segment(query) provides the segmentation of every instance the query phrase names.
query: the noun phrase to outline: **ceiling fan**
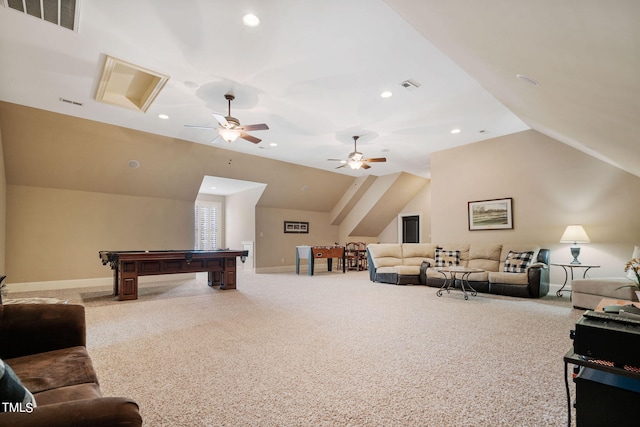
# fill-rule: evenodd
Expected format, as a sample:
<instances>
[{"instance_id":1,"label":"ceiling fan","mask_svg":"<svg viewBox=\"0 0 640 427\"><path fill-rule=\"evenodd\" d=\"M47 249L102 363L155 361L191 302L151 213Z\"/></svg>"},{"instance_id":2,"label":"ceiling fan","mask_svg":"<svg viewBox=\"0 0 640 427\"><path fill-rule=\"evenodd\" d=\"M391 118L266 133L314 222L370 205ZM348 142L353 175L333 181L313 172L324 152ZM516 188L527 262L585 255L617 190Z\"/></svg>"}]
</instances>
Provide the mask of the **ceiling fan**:
<instances>
[{"instance_id":1,"label":"ceiling fan","mask_svg":"<svg viewBox=\"0 0 640 427\"><path fill-rule=\"evenodd\" d=\"M218 113L212 113L220 125L218 128L196 125L185 125L185 127L204 129L214 129L218 131L218 136L211 142L213 143L220 137L228 142L233 142L239 137L255 144L260 142L262 140L246 133L246 131L267 130L270 128L265 124L256 124L240 126L240 121L236 118L231 116L231 101L235 99L235 96L231 94L224 94L225 98L228 102L228 115L224 116Z\"/></svg>"},{"instance_id":2,"label":"ceiling fan","mask_svg":"<svg viewBox=\"0 0 640 427\"><path fill-rule=\"evenodd\" d=\"M339 161L344 163L336 168L336 169L344 167L348 165L350 168L355 170L360 168L367 169L371 167L368 163L375 162L386 162L386 158L382 157L378 158L364 158L363 154L357 151L357 141L359 138L359 136L353 136L354 144L354 151L350 153L347 160L333 159L327 159L330 161Z\"/></svg>"}]
</instances>

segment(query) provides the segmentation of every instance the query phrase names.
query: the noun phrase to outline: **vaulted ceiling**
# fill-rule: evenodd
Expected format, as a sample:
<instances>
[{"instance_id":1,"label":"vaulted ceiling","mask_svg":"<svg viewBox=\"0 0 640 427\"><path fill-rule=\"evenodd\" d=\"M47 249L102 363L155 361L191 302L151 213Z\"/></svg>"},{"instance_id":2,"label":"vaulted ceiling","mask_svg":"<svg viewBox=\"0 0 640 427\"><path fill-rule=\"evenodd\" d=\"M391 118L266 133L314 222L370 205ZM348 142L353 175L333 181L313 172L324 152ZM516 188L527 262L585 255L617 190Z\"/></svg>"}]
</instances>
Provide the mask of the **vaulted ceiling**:
<instances>
[{"instance_id":1,"label":"vaulted ceiling","mask_svg":"<svg viewBox=\"0 0 640 427\"><path fill-rule=\"evenodd\" d=\"M533 128L640 177L640 100L640 2L633 0L528 0L487 0L480 2L456 0L331 0L316 2L286 0L78 1L77 28L75 32L0 5L0 100L206 145L216 136L213 130L186 128L186 124L216 127L214 112L227 114L226 92L235 94L231 113L244 124L268 123L270 130L250 132L263 140L257 145L244 140L215 143L220 148L356 176L366 174L383 175L403 171L426 177L430 175L429 160L431 152ZM107 55L170 77L145 113L95 100ZM339 168L327 158L346 158L353 148L352 135L362 135L357 147L368 157L387 157L387 163L376 163L368 171ZM261 18L259 27L243 26L242 17L250 12ZM392 91L392 97L381 98L382 91Z\"/></svg>"}]
</instances>

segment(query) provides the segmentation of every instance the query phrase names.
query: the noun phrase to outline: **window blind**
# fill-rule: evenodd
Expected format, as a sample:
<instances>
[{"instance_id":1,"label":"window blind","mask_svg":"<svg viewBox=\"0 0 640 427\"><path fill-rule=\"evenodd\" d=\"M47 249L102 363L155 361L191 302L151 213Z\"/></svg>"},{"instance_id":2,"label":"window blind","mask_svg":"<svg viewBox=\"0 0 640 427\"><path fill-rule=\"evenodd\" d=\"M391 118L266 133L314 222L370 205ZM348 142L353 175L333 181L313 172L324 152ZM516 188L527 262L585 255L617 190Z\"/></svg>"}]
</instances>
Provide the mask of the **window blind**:
<instances>
[{"instance_id":1,"label":"window blind","mask_svg":"<svg viewBox=\"0 0 640 427\"><path fill-rule=\"evenodd\" d=\"M217 202L201 201L197 201L195 205L195 250L215 250L219 248L220 238L220 225L221 203Z\"/></svg>"}]
</instances>

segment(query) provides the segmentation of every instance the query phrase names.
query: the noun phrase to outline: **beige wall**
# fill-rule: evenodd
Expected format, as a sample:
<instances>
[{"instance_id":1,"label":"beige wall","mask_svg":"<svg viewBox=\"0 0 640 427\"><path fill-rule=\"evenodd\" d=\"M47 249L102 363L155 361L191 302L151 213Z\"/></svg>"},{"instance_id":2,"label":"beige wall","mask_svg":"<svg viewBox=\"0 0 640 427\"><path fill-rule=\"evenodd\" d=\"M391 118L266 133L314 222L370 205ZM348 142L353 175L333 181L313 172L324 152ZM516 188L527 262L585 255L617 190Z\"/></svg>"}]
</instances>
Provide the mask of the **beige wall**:
<instances>
[{"instance_id":1,"label":"beige wall","mask_svg":"<svg viewBox=\"0 0 640 427\"><path fill-rule=\"evenodd\" d=\"M431 241L431 185L429 181L423 188L401 211L398 216L420 215L420 242L426 243ZM399 231L399 223L398 218L394 218L378 237L377 241L383 243L395 243L400 242Z\"/></svg>"},{"instance_id":2,"label":"beige wall","mask_svg":"<svg viewBox=\"0 0 640 427\"><path fill-rule=\"evenodd\" d=\"M339 233L339 238L337 241L341 242L366 241L362 236L351 235L351 232L368 212L380 201L380 198L397 179L400 173L377 177L358 202L344 218L338 227Z\"/></svg>"},{"instance_id":3,"label":"beige wall","mask_svg":"<svg viewBox=\"0 0 640 427\"><path fill-rule=\"evenodd\" d=\"M256 205L264 190L264 187L260 187L230 195L225 198L226 202L225 206L226 218L226 246L233 249L242 249L242 241L250 241L254 242L256 237Z\"/></svg>"},{"instance_id":4,"label":"beige wall","mask_svg":"<svg viewBox=\"0 0 640 427\"><path fill-rule=\"evenodd\" d=\"M358 198L357 203L351 205L350 211L342 217L339 227L339 242L372 242L379 241L377 237L383 232L390 222L396 219L398 213L411 202L428 183L428 179L404 172L375 177L363 194Z\"/></svg>"},{"instance_id":5,"label":"beige wall","mask_svg":"<svg viewBox=\"0 0 640 427\"><path fill-rule=\"evenodd\" d=\"M193 202L186 201L110 194L9 185L7 193L7 248L6 264L9 283L31 282L108 277L111 273L108 266L102 266L98 256L99 250L129 250L188 249L193 247Z\"/></svg>"},{"instance_id":6,"label":"beige wall","mask_svg":"<svg viewBox=\"0 0 640 427\"><path fill-rule=\"evenodd\" d=\"M110 277L111 272L97 263L97 251L102 249L123 250L141 248L172 249L193 248L193 205L203 177L208 175L266 183L267 187L256 202L263 207L329 212L353 181L352 177L218 148L160 136L7 103L0 101L0 119L3 155L0 188L0 203L4 203L4 177L10 194L7 198L7 219L0 218L0 246L6 226L6 253L12 253L5 261L9 272L8 283ZM255 225L248 226L248 218L233 215L232 224L237 220L242 230L223 235L229 246L245 239L255 241ZM26 253L32 259L44 260L37 268L24 261ZM71 269L61 260L74 256L77 268ZM130 159L140 160L141 167L133 170L126 165ZM27 217L37 220L35 228L30 228ZM280 267L280 259L287 251L274 257Z\"/></svg>"},{"instance_id":7,"label":"beige wall","mask_svg":"<svg viewBox=\"0 0 640 427\"><path fill-rule=\"evenodd\" d=\"M338 226L330 225L330 213L271 208L256 207L256 229L255 260L256 272L281 271L290 271L295 264L295 248L299 245L332 245L338 240ZM309 234L292 234L283 232L284 220L291 221L302 221L309 222Z\"/></svg>"},{"instance_id":8,"label":"beige wall","mask_svg":"<svg viewBox=\"0 0 640 427\"><path fill-rule=\"evenodd\" d=\"M339 225L331 225L331 210L355 180L323 171L234 153L232 166L219 156L220 150L118 128L114 130L97 124L21 107L0 103L3 157L0 166L0 261L11 283L110 277L111 272L97 260L98 250L193 248L193 201L190 187L199 186L203 176L217 170L221 176L268 183L264 192L228 198L225 242L230 248L246 240L255 241L256 271L291 269L295 262L295 246L302 244L329 245L341 240L397 241L397 216L376 237L342 236ZM471 241L536 242L553 250L552 259L557 262L570 262L568 245L557 243L567 224L582 222L594 243L584 246L581 261L603 265L593 276L620 275L634 244L640 244L640 222L639 209L640 179L531 130L432 154L432 182L401 210L405 214L422 213L422 241ZM515 230L471 232L467 229L467 201L513 196ZM98 164L96 188L70 190L43 187L66 183L55 178L60 171L74 183L82 182L85 169ZM56 145L74 141L78 144L42 154L43 134L31 135L26 131L35 128L57 135ZM283 233L283 220L310 221L310 233L299 235ZM108 194L102 188L119 174L128 176L121 189L135 193ZM123 172L118 168L144 151L143 169ZM91 143L82 162L68 163L69 155L78 147ZM311 185L306 193L298 188L307 181L324 184L326 178L337 179L336 185ZM171 188L171 195L161 195L167 179L181 180ZM557 267L552 268L552 282L562 281ZM108 148L115 142L104 136L116 138L118 150ZM299 205L323 207L318 209L297 209ZM286 206L279 205L291 200L296 202ZM79 137L71 132L80 127ZM115 151L121 158L112 160ZM323 192L332 187L332 194Z\"/></svg>"},{"instance_id":9,"label":"beige wall","mask_svg":"<svg viewBox=\"0 0 640 427\"><path fill-rule=\"evenodd\" d=\"M432 179L431 188L432 242L533 242L552 249L551 262L570 262L569 244L559 244L560 237L568 224L582 224L593 242L583 246L580 258L582 262L602 265L602 269L590 271L591 277L622 276L625 262L630 258L634 244L640 244L640 178L607 164L537 132L531 130L478 143L434 153L431 161ZM514 230L468 231L467 201L502 198L513 197ZM551 267L551 281L556 284L564 282L564 272L558 267Z\"/></svg>"},{"instance_id":10,"label":"beige wall","mask_svg":"<svg viewBox=\"0 0 640 427\"><path fill-rule=\"evenodd\" d=\"M0 102L0 123L2 129L7 185L58 188L90 192L194 201L205 175L264 183L268 185L259 202L259 206L316 211L330 211L354 180L349 176L228 150L221 144L211 145L199 144L21 106ZM138 160L142 165L135 170L127 166L130 159Z\"/></svg>"},{"instance_id":11,"label":"beige wall","mask_svg":"<svg viewBox=\"0 0 640 427\"><path fill-rule=\"evenodd\" d=\"M4 159L4 153L2 141L2 133L0 127L0 275L6 274L6 233L6 197L7 189Z\"/></svg>"}]
</instances>

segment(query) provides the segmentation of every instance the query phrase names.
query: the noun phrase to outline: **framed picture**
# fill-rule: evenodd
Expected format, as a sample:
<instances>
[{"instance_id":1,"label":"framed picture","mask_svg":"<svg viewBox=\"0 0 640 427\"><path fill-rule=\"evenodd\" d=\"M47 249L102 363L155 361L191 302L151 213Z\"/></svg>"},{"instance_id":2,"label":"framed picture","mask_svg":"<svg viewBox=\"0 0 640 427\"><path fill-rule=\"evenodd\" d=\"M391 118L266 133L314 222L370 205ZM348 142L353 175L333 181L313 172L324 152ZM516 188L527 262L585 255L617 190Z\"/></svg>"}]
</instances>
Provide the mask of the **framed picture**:
<instances>
[{"instance_id":1,"label":"framed picture","mask_svg":"<svg viewBox=\"0 0 640 427\"><path fill-rule=\"evenodd\" d=\"M284 233L309 233L309 222L291 221L284 221Z\"/></svg>"},{"instance_id":2,"label":"framed picture","mask_svg":"<svg viewBox=\"0 0 640 427\"><path fill-rule=\"evenodd\" d=\"M512 198L504 198L502 199L496 199L468 202L468 212L469 230L488 230L513 229L513 221Z\"/></svg>"}]
</instances>

